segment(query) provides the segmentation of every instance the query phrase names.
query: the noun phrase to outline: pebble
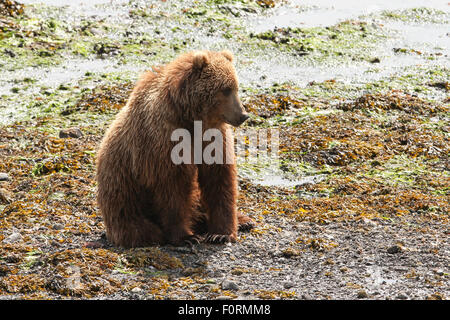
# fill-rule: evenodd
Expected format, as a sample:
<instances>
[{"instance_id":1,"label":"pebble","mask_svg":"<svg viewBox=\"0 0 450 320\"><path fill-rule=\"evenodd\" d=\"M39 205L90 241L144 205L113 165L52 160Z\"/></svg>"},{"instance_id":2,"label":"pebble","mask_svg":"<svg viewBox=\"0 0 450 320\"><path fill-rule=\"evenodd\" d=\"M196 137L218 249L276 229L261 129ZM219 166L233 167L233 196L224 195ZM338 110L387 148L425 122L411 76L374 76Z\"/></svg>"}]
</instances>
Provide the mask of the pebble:
<instances>
[{"instance_id":1,"label":"pebble","mask_svg":"<svg viewBox=\"0 0 450 320\"><path fill-rule=\"evenodd\" d=\"M69 138L67 137L76 138L80 138L84 135L83 134L79 128L73 127L74 128L62 129L59 133L59 137L62 138Z\"/></svg>"},{"instance_id":2,"label":"pebble","mask_svg":"<svg viewBox=\"0 0 450 320\"><path fill-rule=\"evenodd\" d=\"M409 298L405 295L406 294L401 293L397 295L396 298L397 299L401 300L405 300Z\"/></svg>"},{"instance_id":3,"label":"pebble","mask_svg":"<svg viewBox=\"0 0 450 320\"><path fill-rule=\"evenodd\" d=\"M359 299L369 298L368 297L368 295L366 291L364 290L360 290L359 292L358 290L357 297Z\"/></svg>"},{"instance_id":4,"label":"pebble","mask_svg":"<svg viewBox=\"0 0 450 320\"><path fill-rule=\"evenodd\" d=\"M287 281L287 283L286 281L283 285L284 289L289 289L295 286L296 285L292 282Z\"/></svg>"},{"instance_id":5,"label":"pebble","mask_svg":"<svg viewBox=\"0 0 450 320\"><path fill-rule=\"evenodd\" d=\"M373 63L379 63L382 61L378 58L373 58L375 59L371 59L370 62Z\"/></svg>"},{"instance_id":6,"label":"pebble","mask_svg":"<svg viewBox=\"0 0 450 320\"><path fill-rule=\"evenodd\" d=\"M388 253L393 254L399 253L403 250L402 249L399 245L396 245L389 247L387 250Z\"/></svg>"},{"instance_id":7,"label":"pebble","mask_svg":"<svg viewBox=\"0 0 450 320\"><path fill-rule=\"evenodd\" d=\"M176 247L172 248L173 251L187 254L192 253L192 252L191 248L187 247Z\"/></svg>"},{"instance_id":8,"label":"pebble","mask_svg":"<svg viewBox=\"0 0 450 320\"><path fill-rule=\"evenodd\" d=\"M64 229L64 225L59 223L54 224L52 227L54 230L60 230Z\"/></svg>"},{"instance_id":9,"label":"pebble","mask_svg":"<svg viewBox=\"0 0 450 320\"><path fill-rule=\"evenodd\" d=\"M6 173L1 173L0 171L0 181L9 181L10 179L8 174Z\"/></svg>"},{"instance_id":10,"label":"pebble","mask_svg":"<svg viewBox=\"0 0 450 320\"><path fill-rule=\"evenodd\" d=\"M61 247L61 245L58 241L54 240L53 239L50 243L52 246L57 248Z\"/></svg>"},{"instance_id":11,"label":"pebble","mask_svg":"<svg viewBox=\"0 0 450 320\"><path fill-rule=\"evenodd\" d=\"M104 246L103 243L96 241L88 241L90 242L85 242L85 245L84 243L83 247L88 248L95 249L102 248Z\"/></svg>"},{"instance_id":12,"label":"pebble","mask_svg":"<svg viewBox=\"0 0 450 320\"><path fill-rule=\"evenodd\" d=\"M4 239L3 240L4 243L15 243L20 241L21 239L22 241L22 235L20 233L16 232L14 233L11 234L11 235Z\"/></svg>"},{"instance_id":13,"label":"pebble","mask_svg":"<svg viewBox=\"0 0 450 320\"><path fill-rule=\"evenodd\" d=\"M243 274L243 270L241 269L233 269L231 272L232 275L236 275L238 276Z\"/></svg>"},{"instance_id":14,"label":"pebble","mask_svg":"<svg viewBox=\"0 0 450 320\"><path fill-rule=\"evenodd\" d=\"M232 300L232 297L228 296L219 296L215 299L218 300Z\"/></svg>"},{"instance_id":15,"label":"pebble","mask_svg":"<svg viewBox=\"0 0 450 320\"><path fill-rule=\"evenodd\" d=\"M16 55L14 51L7 49L5 49L4 52L6 54L12 58L14 58Z\"/></svg>"},{"instance_id":16,"label":"pebble","mask_svg":"<svg viewBox=\"0 0 450 320\"><path fill-rule=\"evenodd\" d=\"M295 257L301 254L300 253L298 250L288 247L290 248L287 248L282 251L282 255L287 258Z\"/></svg>"},{"instance_id":17,"label":"pebble","mask_svg":"<svg viewBox=\"0 0 450 320\"><path fill-rule=\"evenodd\" d=\"M11 202L11 194L6 190L2 188L0 188L0 204L7 204Z\"/></svg>"},{"instance_id":18,"label":"pebble","mask_svg":"<svg viewBox=\"0 0 450 320\"><path fill-rule=\"evenodd\" d=\"M377 223L374 221L370 219L368 219L364 217L365 218L363 218L360 220L361 222L362 223L369 226L377 226Z\"/></svg>"},{"instance_id":19,"label":"pebble","mask_svg":"<svg viewBox=\"0 0 450 320\"><path fill-rule=\"evenodd\" d=\"M444 270L442 269L435 269L434 272L439 276L443 276L444 274Z\"/></svg>"},{"instance_id":20,"label":"pebble","mask_svg":"<svg viewBox=\"0 0 450 320\"><path fill-rule=\"evenodd\" d=\"M221 286L222 290L230 290L235 291L239 290L239 286L234 282L229 280L224 280Z\"/></svg>"},{"instance_id":21,"label":"pebble","mask_svg":"<svg viewBox=\"0 0 450 320\"><path fill-rule=\"evenodd\" d=\"M136 293L140 292L143 290L139 287L134 287L131 291L131 292Z\"/></svg>"}]
</instances>

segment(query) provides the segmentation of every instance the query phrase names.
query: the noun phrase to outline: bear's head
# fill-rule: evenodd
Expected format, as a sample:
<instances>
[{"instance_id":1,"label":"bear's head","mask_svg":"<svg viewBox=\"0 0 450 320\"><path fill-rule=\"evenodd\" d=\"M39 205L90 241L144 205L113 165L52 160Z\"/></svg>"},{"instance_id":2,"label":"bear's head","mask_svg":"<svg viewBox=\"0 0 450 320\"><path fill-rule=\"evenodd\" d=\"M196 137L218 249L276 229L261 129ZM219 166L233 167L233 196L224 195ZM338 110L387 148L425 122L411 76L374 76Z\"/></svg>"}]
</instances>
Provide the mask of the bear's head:
<instances>
[{"instance_id":1,"label":"bear's head","mask_svg":"<svg viewBox=\"0 0 450 320\"><path fill-rule=\"evenodd\" d=\"M167 73L166 81L169 81L169 94L176 108L181 108L180 113L184 121L201 120L212 126L225 122L234 126L238 126L244 122L248 117L238 96L238 81L233 64L233 56L231 52L227 51L216 52L212 51L197 51L187 53L180 56L175 60L164 68Z\"/></svg>"}]
</instances>

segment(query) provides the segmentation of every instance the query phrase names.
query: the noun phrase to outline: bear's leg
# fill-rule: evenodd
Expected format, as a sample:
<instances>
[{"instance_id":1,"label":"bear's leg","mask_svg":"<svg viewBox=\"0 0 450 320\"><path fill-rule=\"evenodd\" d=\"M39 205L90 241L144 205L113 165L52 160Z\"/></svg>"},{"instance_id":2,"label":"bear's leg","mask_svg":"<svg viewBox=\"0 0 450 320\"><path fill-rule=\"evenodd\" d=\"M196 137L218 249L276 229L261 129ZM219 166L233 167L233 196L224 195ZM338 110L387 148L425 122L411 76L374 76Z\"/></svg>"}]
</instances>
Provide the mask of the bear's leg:
<instances>
[{"instance_id":1,"label":"bear's leg","mask_svg":"<svg viewBox=\"0 0 450 320\"><path fill-rule=\"evenodd\" d=\"M236 208L237 189L236 170L234 165L230 164L199 164L198 179L201 192L202 203L206 208L208 214L207 225L207 233L205 236L205 241L215 243L232 242L236 241L237 235L238 220Z\"/></svg>"},{"instance_id":2,"label":"bear's leg","mask_svg":"<svg viewBox=\"0 0 450 320\"><path fill-rule=\"evenodd\" d=\"M106 228L106 234L109 241L115 245L125 247L137 247L163 243L164 239L163 233L159 226L143 215L144 204L139 199L138 192L124 192L128 188L105 188L103 183L99 187L98 201L103 217Z\"/></svg>"},{"instance_id":3,"label":"bear's leg","mask_svg":"<svg viewBox=\"0 0 450 320\"><path fill-rule=\"evenodd\" d=\"M191 230L192 224L191 219L192 213L189 202L180 202L181 206L171 206L163 210L163 214L166 218L162 220L164 220L163 225L164 235L166 239L166 242L176 246L183 245L191 245L200 243L201 237L197 235Z\"/></svg>"},{"instance_id":4,"label":"bear's leg","mask_svg":"<svg viewBox=\"0 0 450 320\"><path fill-rule=\"evenodd\" d=\"M165 177L160 185L155 190L155 204L158 210L162 228L167 242L174 245L192 244L199 243L201 238L192 231L193 225L193 220L195 217L195 211L198 201L197 171L196 167L186 167L181 166L173 168L172 175Z\"/></svg>"},{"instance_id":5,"label":"bear's leg","mask_svg":"<svg viewBox=\"0 0 450 320\"><path fill-rule=\"evenodd\" d=\"M106 223L107 229L107 239L116 245L127 248L134 247L141 247L164 243L164 238L163 233L159 226L158 226L143 216L137 216L135 212L126 212L131 209L129 207L120 210L114 217L110 217L114 221L110 223ZM106 218L104 222L107 222Z\"/></svg>"}]
</instances>

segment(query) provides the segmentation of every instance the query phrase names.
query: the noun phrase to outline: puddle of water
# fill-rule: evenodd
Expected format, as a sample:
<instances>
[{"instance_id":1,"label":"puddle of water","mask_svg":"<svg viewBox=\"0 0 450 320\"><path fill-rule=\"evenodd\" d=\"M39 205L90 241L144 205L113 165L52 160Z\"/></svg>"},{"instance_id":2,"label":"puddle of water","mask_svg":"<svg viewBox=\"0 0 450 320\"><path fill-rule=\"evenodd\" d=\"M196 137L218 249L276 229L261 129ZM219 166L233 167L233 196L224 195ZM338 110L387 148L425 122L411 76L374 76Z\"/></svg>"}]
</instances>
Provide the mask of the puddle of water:
<instances>
[{"instance_id":1,"label":"puddle of water","mask_svg":"<svg viewBox=\"0 0 450 320\"><path fill-rule=\"evenodd\" d=\"M263 173L265 174L260 174L256 177L248 177L252 182L258 185L270 187L273 186L281 187L290 188L301 185L310 184L314 184L321 181L326 177L323 175L308 176L298 177L295 179L286 178L279 174Z\"/></svg>"},{"instance_id":2,"label":"puddle of water","mask_svg":"<svg viewBox=\"0 0 450 320\"><path fill-rule=\"evenodd\" d=\"M429 24L412 25L400 22L388 22L384 23L385 27L395 30L402 35L401 39L402 41L401 45L410 47L419 50L422 48L431 48L435 47L444 49L450 47L450 35L449 37L450 24L439 24L427 25Z\"/></svg>"},{"instance_id":3,"label":"puddle of water","mask_svg":"<svg viewBox=\"0 0 450 320\"><path fill-rule=\"evenodd\" d=\"M395 284L399 280L387 278L382 271L382 268L378 266L370 266L368 267L367 268L367 273L371 276L367 278L367 280L368 284L374 288L372 289L377 289L381 287L382 286L389 286Z\"/></svg>"},{"instance_id":4,"label":"puddle of water","mask_svg":"<svg viewBox=\"0 0 450 320\"><path fill-rule=\"evenodd\" d=\"M312 171L313 169L309 168L305 168L299 163L295 164L289 169L282 169L280 162L274 159L259 162L255 159L251 158L241 159L238 157L237 161L239 169L239 176L242 178L251 180L253 183L264 186L274 186L290 188L303 185L318 183L326 178L327 175Z\"/></svg>"},{"instance_id":5,"label":"puddle of water","mask_svg":"<svg viewBox=\"0 0 450 320\"><path fill-rule=\"evenodd\" d=\"M63 65L51 68L37 68L31 67L15 71L7 71L2 73L2 80L8 83L0 87L0 94L6 94L10 93L11 87L14 85L10 83L16 79L30 78L36 80L34 87L36 90L40 90L39 86L44 85L50 87L55 87L59 84L69 82L75 79L81 78L86 72L110 72L116 70L114 62L108 59L103 60L99 59L93 60L81 60L73 59L64 63Z\"/></svg>"},{"instance_id":6,"label":"puddle of water","mask_svg":"<svg viewBox=\"0 0 450 320\"><path fill-rule=\"evenodd\" d=\"M40 0L21 0L18 2L25 4L25 5L30 4L39 4L39 3L51 6L59 6L57 7L65 6L78 7L89 6L93 6L101 4L115 4L113 3L120 4L129 2L126 0L72 0L44 0L46 1Z\"/></svg>"},{"instance_id":7,"label":"puddle of water","mask_svg":"<svg viewBox=\"0 0 450 320\"><path fill-rule=\"evenodd\" d=\"M260 60L250 68L240 69L238 73L242 83L250 83L255 84L261 87L269 86L275 83L291 82L303 88L311 82L321 82L332 79L347 84L354 84L361 85L368 82L377 81L392 75L402 70L406 67L421 65L426 64L431 67L436 66L442 66L442 60L432 61L426 61L426 58L418 55L393 55L386 56L387 52L383 48L377 56L382 57L381 62L375 65L368 62L355 62L351 64L334 65L292 65L282 61L273 60L264 62ZM376 66L376 72L371 71Z\"/></svg>"},{"instance_id":8,"label":"puddle of water","mask_svg":"<svg viewBox=\"0 0 450 320\"><path fill-rule=\"evenodd\" d=\"M253 182L260 185L270 187L270 186L287 187L292 187L309 184L314 184L319 182L325 179L325 175L303 176L293 180L285 178L279 175L272 175L268 174L258 179L253 178L252 181Z\"/></svg>"},{"instance_id":9,"label":"puddle of water","mask_svg":"<svg viewBox=\"0 0 450 320\"><path fill-rule=\"evenodd\" d=\"M128 15L128 10L123 5L130 1L124 0L93 0L89 1L85 0L48 0L44 1L40 0L23 0L18 2L20 2L26 5L39 5L52 6L56 8L67 8L69 13L66 17L67 20L72 21L76 21L80 18L79 15L86 16L96 16L104 18L110 18L113 22L114 20L118 23L131 22Z\"/></svg>"}]
</instances>

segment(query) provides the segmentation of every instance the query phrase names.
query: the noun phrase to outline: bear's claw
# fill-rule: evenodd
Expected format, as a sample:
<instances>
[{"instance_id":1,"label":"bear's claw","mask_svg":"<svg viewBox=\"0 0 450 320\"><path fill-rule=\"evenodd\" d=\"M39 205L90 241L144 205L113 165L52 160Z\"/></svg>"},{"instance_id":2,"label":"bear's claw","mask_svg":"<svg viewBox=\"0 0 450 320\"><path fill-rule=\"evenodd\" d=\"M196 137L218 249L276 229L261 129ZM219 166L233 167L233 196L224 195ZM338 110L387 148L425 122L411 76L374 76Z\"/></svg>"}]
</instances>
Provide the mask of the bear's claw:
<instances>
[{"instance_id":1,"label":"bear's claw","mask_svg":"<svg viewBox=\"0 0 450 320\"><path fill-rule=\"evenodd\" d=\"M212 234L206 234L203 241L209 243L222 244L230 242L235 242L235 239L230 235Z\"/></svg>"},{"instance_id":2,"label":"bear's claw","mask_svg":"<svg viewBox=\"0 0 450 320\"><path fill-rule=\"evenodd\" d=\"M253 229L256 225L256 223L252 220L248 221L243 223L244 224L239 224L238 230L242 232L247 232Z\"/></svg>"},{"instance_id":3,"label":"bear's claw","mask_svg":"<svg viewBox=\"0 0 450 320\"><path fill-rule=\"evenodd\" d=\"M199 244L203 241L203 237L199 235L192 235L184 239L184 243L189 246L193 246Z\"/></svg>"}]
</instances>

